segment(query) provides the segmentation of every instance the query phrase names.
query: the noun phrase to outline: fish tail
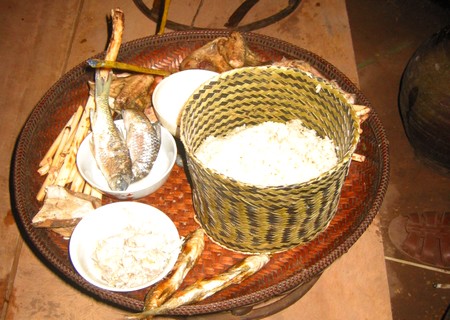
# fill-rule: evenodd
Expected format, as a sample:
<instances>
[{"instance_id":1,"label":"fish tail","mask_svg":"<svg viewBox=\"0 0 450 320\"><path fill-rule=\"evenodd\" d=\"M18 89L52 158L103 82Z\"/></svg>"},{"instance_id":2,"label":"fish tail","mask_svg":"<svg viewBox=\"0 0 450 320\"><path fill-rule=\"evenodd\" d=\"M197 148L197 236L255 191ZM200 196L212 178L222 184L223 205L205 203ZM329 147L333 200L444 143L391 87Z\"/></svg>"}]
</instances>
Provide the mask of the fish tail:
<instances>
[{"instance_id":1,"label":"fish tail","mask_svg":"<svg viewBox=\"0 0 450 320\"><path fill-rule=\"evenodd\" d=\"M95 75L95 96L97 104L97 108L100 101L96 99L101 99L101 103L105 104L105 102L108 107L108 101L110 90L112 79L112 71L108 72L108 76L106 78L102 77L101 73L99 69L97 69Z\"/></svg>"},{"instance_id":2,"label":"fish tail","mask_svg":"<svg viewBox=\"0 0 450 320\"><path fill-rule=\"evenodd\" d=\"M152 319L154 315L162 314L163 309L165 312L166 310L166 308L154 308L156 309L152 309L144 311L137 313L132 313L124 314L124 319L129 320L136 320L141 319L139 320L146 319Z\"/></svg>"},{"instance_id":3,"label":"fish tail","mask_svg":"<svg viewBox=\"0 0 450 320\"><path fill-rule=\"evenodd\" d=\"M105 91L109 91L111 83L112 76L110 75L112 74L111 71L109 72L107 78L104 78L101 74L101 70L96 70L95 75L95 86L96 94L98 95L99 92L104 93Z\"/></svg>"},{"instance_id":4,"label":"fish tail","mask_svg":"<svg viewBox=\"0 0 450 320\"><path fill-rule=\"evenodd\" d=\"M91 126L92 127L94 127L96 122L96 111L94 109L90 109L89 111L89 115Z\"/></svg>"}]
</instances>

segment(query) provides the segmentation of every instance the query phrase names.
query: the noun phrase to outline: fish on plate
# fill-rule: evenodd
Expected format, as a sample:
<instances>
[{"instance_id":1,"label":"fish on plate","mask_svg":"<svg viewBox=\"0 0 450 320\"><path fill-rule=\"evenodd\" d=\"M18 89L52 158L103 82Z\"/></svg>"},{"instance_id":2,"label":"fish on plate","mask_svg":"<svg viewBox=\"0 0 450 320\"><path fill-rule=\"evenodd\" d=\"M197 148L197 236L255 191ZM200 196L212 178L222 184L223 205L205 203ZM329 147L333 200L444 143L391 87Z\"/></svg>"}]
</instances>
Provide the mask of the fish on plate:
<instances>
[{"instance_id":1,"label":"fish on plate","mask_svg":"<svg viewBox=\"0 0 450 320\"><path fill-rule=\"evenodd\" d=\"M161 128L159 123L152 123L143 111L135 108L126 108L121 110L122 119L123 118L124 130L123 134L115 125L109 101L110 97L110 89L112 78L111 71L106 79L102 77L98 69L95 78L95 88L94 95L96 106L96 110L91 113L92 141L92 149L97 165L105 178L112 191L125 191L131 183L141 180L149 174L158 155L161 143Z\"/></svg>"},{"instance_id":2,"label":"fish on plate","mask_svg":"<svg viewBox=\"0 0 450 320\"><path fill-rule=\"evenodd\" d=\"M123 191L127 189L133 178L131 157L125 141L122 135L116 126L109 106L109 95L112 76L112 72L109 72L106 79L102 77L98 69L95 74L95 92L94 94L96 106L96 110L91 112L92 144L92 148L95 159L98 166L105 178L110 188L115 191Z\"/></svg>"},{"instance_id":3,"label":"fish on plate","mask_svg":"<svg viewBox=\"0 0 450 320\"><path fill-rule=\"evenodd\" d=\"M132 182L140 180L149 174L158 155L161 143L161 128L159 123L151 123L150 121L144 113L136 109L126 109L122 111L122 116L126 133L126 143L130 156L132 164L132 173L133 175Z\"/></svg>"}]
</instances>

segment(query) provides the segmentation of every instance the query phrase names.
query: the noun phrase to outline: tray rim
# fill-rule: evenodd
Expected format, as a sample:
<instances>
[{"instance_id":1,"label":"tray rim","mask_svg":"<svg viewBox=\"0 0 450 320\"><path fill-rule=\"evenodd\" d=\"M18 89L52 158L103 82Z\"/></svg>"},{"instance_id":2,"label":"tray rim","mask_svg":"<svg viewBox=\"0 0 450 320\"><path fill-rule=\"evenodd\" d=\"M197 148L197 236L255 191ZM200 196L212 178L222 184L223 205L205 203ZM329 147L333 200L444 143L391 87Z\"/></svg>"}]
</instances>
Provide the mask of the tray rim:
<instances>
[{"instance_id":1,"label":"tray rim","mask_svg":"<svg viewBox=\"0 0 450 320\"><path fill-rule=\"evenodd\" d=\"M39 240L34 229L26 219L23 204L18 201L20 196L20 189L15 180L21 163L20 152L24 147L23 139L32 123L37 120L36 116L38 107L45 102L66 78L86 67L85 62L81 62L61 76L45 93L32 110L29 116L25 122L19 135L13 153L10 175L11 187L11 201L17 224L23 237L32 250L48 267L62 278L84 293L101 299L105 302L114 305L123 309L138 310L141 305L135 299L110 292L99 291L97 287L88 284L73 270L62 263L60 257L56 257L46 248L37 248L35 243ZM231 308L235 308L247 305L253 305L283 294L304 284L321 273L338 258L344 254L359 238L366 231L380 208L387 189L389 177L389 146L384 129L373 107L372 114L368 121L379 143L380 162L382 169L377 179L378 189L372 205L364 218L354 232L328 254L309 267L302 269L290 277L278 283L258 291L225 301ZM144 37L127 42L122 45L121 53L131 50L145 49L144 43L149 42L156 45L174 37L185 37L189 41L202 40L227 35L230 31L210 29L211 30L177 31L160 35ZM268 41L285 49L286 53L293 53L300 52L308 55L326 67L350 84L350 92L358 93L370 107L369 102L356 85L352 82L340 71L330 63L314 53L285 41L268 36L250 32L241 32L245 38L251 37L256 42L262 43ZM189 315L220 311L216 308L223 308L224 302L214 302L203 304L182 306L167 314L174 315ZM101 58L106 52L101 52L91 58Z\"/></svg>"}]
</instances>

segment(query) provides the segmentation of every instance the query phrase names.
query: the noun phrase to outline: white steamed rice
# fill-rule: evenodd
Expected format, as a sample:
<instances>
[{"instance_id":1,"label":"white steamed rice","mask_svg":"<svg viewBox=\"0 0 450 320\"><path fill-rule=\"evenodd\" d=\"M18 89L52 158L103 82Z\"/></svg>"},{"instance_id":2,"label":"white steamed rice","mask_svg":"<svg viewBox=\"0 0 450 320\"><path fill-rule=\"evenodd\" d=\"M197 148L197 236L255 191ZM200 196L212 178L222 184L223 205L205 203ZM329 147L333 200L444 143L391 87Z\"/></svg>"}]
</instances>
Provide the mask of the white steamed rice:
<instances>
[{"instance_id":1,"label":"white steamed rice","mask_svg":"<svg viewBox=\"0 0 450 320\"><path fill-rule=\"evenodd\" d=\"M301 183L317 177L337 164L336 148L332 140L327 137L322 138L317 135L316 131L304 127L301 121L297 119L285 123L279 123L268 121L255 126L243 126L235 129L224 137L207 137L196 152L197 158L207 167L238 181L261 186L275 186Z\"/></svg>"}]
</instances>

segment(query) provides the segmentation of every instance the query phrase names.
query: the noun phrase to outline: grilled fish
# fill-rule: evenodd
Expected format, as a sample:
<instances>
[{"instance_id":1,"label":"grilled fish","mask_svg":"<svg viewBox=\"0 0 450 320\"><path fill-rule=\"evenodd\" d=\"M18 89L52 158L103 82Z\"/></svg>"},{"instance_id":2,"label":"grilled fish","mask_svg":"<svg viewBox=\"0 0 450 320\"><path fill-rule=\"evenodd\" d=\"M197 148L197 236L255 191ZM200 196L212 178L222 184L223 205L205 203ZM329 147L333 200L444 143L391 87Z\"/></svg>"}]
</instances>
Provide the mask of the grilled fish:
<instances>
[{"instance_id":1,"label":"grilled fish","mask_svg":"<svg viewBox=\"0 0 450 320\"><path fill-rule=\"evenodd\" d=\"M112 77L110 89L110 106L115 112L119 113L124 109L136 109L143 111L151 105L152 89L154 85L155 77L151 75L140 74L119 73L121 74L113 74ZM95 88L95 83L90 80L89 85L91 92L94 92Z\"/></svg>"},{"instance_id":2,"label":"grilled fish","mask_svg":"<svg viewBox=\"0 0 450 320\"><path fill-rule=\"evenodd\" d=\"M123 191L127 189L132 179L132 165L130 155L127 146L123 137L115 125L108 102L112 75L110 71L106 80L101 76L98 69L95 75L95 97L96 109L90 113L92 133L92 147L97 165L105 178L111 190L118 191Z\"/></svg>"},{"instance_id":3,"label":"grilled fish","mask_svg":"<svg viewBox=\"0 0 450 320\"><path fill-rule=\"evenodd\" d=\"M161 138L161 128L159 123L151 123L150 121L144 113L135 109L124 109L122 113L126 135L126 143L130 156L132 164L132 171L133 175L132 182L137 181L147 176L151 170L160 150Z\"/></svg>"},{"instance_id":4,"label":"grilled fish","mask_svg":"<svg viewBox=\"0 0 450 320\"><path fill-rule=\"evenodd\" d=\"M189 271L192 269L200 257L205 245L204 238L204 229L199 228L187 236L184 242L182 250L175 265L173 270L169 276L160 282L151 290L147 294L145 298L144 311L153 309L162 305L171 295L175 293L181 285Z\"/></svg>"},{"instance_id":5,"label":"grilled fish","mask_svg":"<svg viewBox=\"0 0 450 320\"><path fill-rule=\"evenodd\" d=\"M116 82L123 82L120 92L117 92L115 96L112 96L115 98L114 105L115 110L130 109L136 109L142 111L146 108L151 104L151 93L150 89L154 81L154 77L151 75L138 74L134 74L127 77L117 77Z\"/></svg>"},{"instance_id":6,"label":"grilled fish","mask_svg":"<svg viewBox=\"0 0 450 320\"><path fill-rule=\"evenodd\" d=\"M181 70L194 69L204 69L214 71L219 73L246 66L257 66L265 63L262 58L252 51L247 45L245 40L241 34L235 31L231 33L229 37L219 37L209 42L203 46L195 50L182 61L180 67Z\"/></svg>"},{"instance_id":7,"label":"grilled fish","mask_svg":"<svg viewBox=\"0 0 450 320\"><path fill-rule=\"evenodd\" d=\"M233 284L238 284L244 280L257 272L269 262L271 256L264 254L248 257L231 267L223 273L212 278L198 281L190 286L181 291L176 292L172 297L159 307L138 313L126 315L126 319L143 319L148 316L164 314L180 306L203 300L221 290Z\"/></svg>"}]
</instances>

